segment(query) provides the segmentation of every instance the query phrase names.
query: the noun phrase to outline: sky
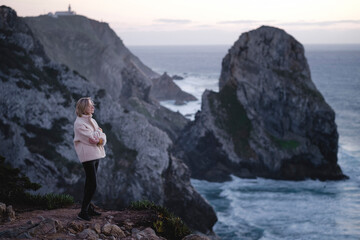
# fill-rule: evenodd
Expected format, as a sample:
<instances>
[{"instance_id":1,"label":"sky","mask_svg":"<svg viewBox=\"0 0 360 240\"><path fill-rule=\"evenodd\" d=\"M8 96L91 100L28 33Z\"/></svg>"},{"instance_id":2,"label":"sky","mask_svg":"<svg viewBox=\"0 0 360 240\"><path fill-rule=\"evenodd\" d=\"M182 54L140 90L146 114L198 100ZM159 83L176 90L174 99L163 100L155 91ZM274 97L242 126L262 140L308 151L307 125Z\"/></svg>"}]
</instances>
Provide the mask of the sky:
<instances>
[{"instance_id":1,"label":"sky","mask_svg":"<svg viewBox=\"0 0 360 240\"><path fill-rule=\"evenodd\" d=\"M36 16L58 11L66 11L69 5L75 13L92 19L109 23L110 26L124 42L127 46L146 45L229 45L234 43L242 33L256 28L262 25L267 25L282 28L303 44L360 44L360 0L229 0L0 0L0 5L5 5L14 9L20 17L31 16Z\"/></svg>"}]
</instances>

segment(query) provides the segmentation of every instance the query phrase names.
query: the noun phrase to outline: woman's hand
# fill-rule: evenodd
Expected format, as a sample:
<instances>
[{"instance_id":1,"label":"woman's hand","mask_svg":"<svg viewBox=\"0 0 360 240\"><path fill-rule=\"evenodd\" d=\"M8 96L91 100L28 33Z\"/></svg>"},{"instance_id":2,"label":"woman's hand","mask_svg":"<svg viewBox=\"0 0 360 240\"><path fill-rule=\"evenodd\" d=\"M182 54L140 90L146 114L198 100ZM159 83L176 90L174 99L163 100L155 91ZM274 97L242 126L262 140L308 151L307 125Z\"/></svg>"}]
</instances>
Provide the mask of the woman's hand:
<instances>
[{"instance_id":1,"label":"woman's hand","mask_svg":"<svg viewBox=\"0 0 360 240\"><path fill-rule=\"evenodd\" d=\"M89 138L89 142L92 144L98 144L99 143L99 139L98 138L92 139L94 138Z\"/></svg>"}]
</instances>

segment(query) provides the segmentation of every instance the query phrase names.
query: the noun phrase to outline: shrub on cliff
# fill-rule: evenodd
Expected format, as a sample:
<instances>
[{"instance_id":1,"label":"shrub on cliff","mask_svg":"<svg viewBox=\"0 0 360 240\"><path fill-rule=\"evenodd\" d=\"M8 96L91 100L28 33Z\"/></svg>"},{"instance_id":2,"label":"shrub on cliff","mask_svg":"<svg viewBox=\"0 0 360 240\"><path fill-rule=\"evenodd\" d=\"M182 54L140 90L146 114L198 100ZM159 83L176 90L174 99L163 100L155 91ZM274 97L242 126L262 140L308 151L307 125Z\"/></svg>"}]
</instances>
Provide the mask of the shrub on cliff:
<instances>
[{"instance_id":1,"label":"shrub on cliff","mask_svg":"<svg viewBox=\"0 0 360 240\"><path fill-rule=\"evenodd\" d=\"M151 210L155 211L157 215L157 219L153 223L152 227L156 232L159 235L167 239L179 240L192 233L188 227L181 219L170 212L164 207L155 204L155 203L145 200L144 201L132 202L129 209L136 210Z\"/></svg>"},{"instance_id":2,"label":"shrub on cliff","mask_svg":"<svg viewBox=\"0 0 360 240\"><path fill-rule=\"evenodd\" d=\"M54 209L73 204L74 200L72 196L68 195L60 194L54 194L52 193L43 195L37 194L31 194L26 191L32 190L37 191L41 186L41 185L30 181L29 178L21 174L19 168L13 168L5 163L5 158L0 155L0 202L3 202L7 204L20 204L25 205L29 207L34 207L48 209Z\"/></svg>"}]
</instances>

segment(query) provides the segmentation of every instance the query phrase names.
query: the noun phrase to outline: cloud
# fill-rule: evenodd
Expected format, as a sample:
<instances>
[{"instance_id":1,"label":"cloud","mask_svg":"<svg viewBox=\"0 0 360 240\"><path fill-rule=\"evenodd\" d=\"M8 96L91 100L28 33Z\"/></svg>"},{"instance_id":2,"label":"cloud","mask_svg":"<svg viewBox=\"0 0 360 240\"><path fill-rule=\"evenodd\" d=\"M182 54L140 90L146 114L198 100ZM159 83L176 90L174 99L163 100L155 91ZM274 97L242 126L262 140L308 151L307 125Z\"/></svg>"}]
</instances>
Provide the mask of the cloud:
<instances>
[{"instance_id":1,"label":"cloud","mask_svg":"<svg viewBox=\"0 0 360 240\"><path fill-rule=\"evenodd\" d=\"M251 30L251 28L247 29L226 30L222 29L203 29L189 30L174 28L164 30L144 29L140 31L127 31L120 27L114 29L125 43L127 46L144 45L223 45L230 47L239 37L243 32ZM356 29L357 28L327 28L294 28L286 29L287 32L293 36L299 41L304 44L360 44L360 28Z\"/></svg>"},{"instance_id":2,"label":"cloud","mask_svg":"<svg viewBox=\"0 0 360 240\"><path fill-rule=\"evenodd\" d=\"M307 22L303 21L293 22L286 22L280 24L282 25L301 26L329 26L339 24L360 24L360 20L340 20L338 21L321 21Z\"/></svg>"},{"instance_id":3,"label":"cloud","mask_svg":"<svg viewBox=\"0 0 360 240\"><path fill-rule=\"evenodd\" d=\"M341 24L360 24L360 20L348 20L328 21L302 21L290 22L286 22L271 20L236 20L232 21L226 21L218 22L218 24L229 24L238 25L245 24L249 25L254 24L261 24L268 23L285 26L329 26Z\"/></svg>"},{"instance_id":4,"label":"cloud","mask_svg":"<svg viewBox=\"0 0 360 240\"><path fill-rule=\"evenodd\" d=\"M154 21L162 23L177 24L187 24L192 22L191 20L183 19L158 19L154 20Z\"/></svg>"},{"instance_id":5,"label":"cloud","mask_svg":"<svg viewBox=\"0 0 360 240\"><path fill-rule=\"evenodd\" d=\"M255 24L264 23L275 22L272 20L237 20L233 21L226 21L218 22L218 24Z\"/></svg>"}]
</instances>

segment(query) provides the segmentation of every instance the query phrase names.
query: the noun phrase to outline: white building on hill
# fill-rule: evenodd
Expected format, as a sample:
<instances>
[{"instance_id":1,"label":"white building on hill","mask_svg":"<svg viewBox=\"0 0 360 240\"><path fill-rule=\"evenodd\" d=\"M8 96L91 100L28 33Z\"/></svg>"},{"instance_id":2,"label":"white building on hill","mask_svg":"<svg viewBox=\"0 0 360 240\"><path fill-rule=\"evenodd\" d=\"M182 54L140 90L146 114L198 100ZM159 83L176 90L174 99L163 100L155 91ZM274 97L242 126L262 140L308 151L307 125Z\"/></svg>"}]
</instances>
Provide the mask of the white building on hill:
<instances>
[{"instance_id":1,"label":"white building on hill","mask_svg":"<svg viewBox=\"0 0 360 240\"><path fill-rule=\"evenodd\" d=\"M71 16L76 15L76 12L75 11L71 11L71 7L69 3L68 10L69 11L58 11L54 13L56 14L51 13L51 12L47 14L50 16L57 18L59 16Z\"/></svg>"}]
</instances>

